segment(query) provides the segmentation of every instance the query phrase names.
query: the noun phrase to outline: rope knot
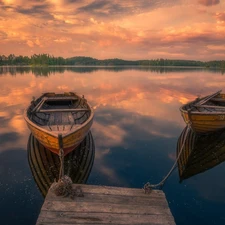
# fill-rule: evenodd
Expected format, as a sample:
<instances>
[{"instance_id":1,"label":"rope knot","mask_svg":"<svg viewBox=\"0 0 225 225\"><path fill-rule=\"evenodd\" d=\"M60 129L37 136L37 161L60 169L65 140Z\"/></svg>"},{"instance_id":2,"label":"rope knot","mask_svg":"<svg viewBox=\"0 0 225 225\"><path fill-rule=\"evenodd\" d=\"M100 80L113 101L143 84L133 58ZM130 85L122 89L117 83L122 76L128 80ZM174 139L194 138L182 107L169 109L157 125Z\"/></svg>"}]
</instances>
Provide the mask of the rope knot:
<instances>
[{"instance_id":1,"label":"rope knot","mask_svg":"<svg viewBox=\"0 0 225 225\"><path fill-rule=\"evenodd\" d=\"M52 191L56 194L54 195L61 196L65 196L69 195L72 191L72 182L71 178L65 175L66 176L63 176L60 180L59 178L58 182L54 182L52 186Z\"/></svg>"},{"instance_id":2,"label":"rope knot","mask_svg":"<svg viewBox=\"0 0 225 225\"><path fill-rule=\"evenodd\" d=\"M144 188L144 193L146 194L150 194L152 190L151 186L149 182L148 182L144 185L143 190Z\"/></svg>"}]
</instances>

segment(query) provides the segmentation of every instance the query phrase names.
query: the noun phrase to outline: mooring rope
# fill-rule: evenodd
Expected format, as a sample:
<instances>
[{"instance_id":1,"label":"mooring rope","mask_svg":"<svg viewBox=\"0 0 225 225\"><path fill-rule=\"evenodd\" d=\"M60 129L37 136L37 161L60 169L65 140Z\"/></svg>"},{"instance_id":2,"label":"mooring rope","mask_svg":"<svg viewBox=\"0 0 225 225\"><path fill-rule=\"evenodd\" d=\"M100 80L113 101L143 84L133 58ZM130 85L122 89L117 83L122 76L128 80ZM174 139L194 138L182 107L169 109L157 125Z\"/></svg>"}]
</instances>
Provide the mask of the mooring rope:
<instances>
[{"instance_id":1,"label":"mooring rope","mask_svg":"<svg viewBox=\"0 0 225 225\"><path fill-rule=\"evenodd\" d=\"M59 153L60 164L59 179L57 180L61 180L64 175L64 152L63 148L60 148Z\"/></svg>"},{"instance_id":2,"label":"mooring rope","mask_svg":"<svg viewBox=\"0 0 225 225\"><path fill-rule=\"evenodd\" d=\"M174 163L172 167L168 173L163 179L162 181L157 184L151 184L148 182L144 185L143 190L144 188L145 193L149 193L152 188L162 187L163 186L165 182L169 177L172 173L175 168L178 161L183 151L185 143L187 136L188 133L191 128L189 123L188 126L186 130L183 143L180 151L175 162Z\"/></svg>"},{"instance_id":3,"label":"mooring rope","mask_svg":"<svg viewBox=\"0 0 225 225\"><path fill-rule=\"evenodd\" d=\"M56 181L52 184L51 189L55 195L60 196L65 196L63 197L69 196L73 199L76 197L83 197L84 195L82 190L80 186L77 186L74 190L73 188L73 184L72 180L69 176L64 174L64 154L63 143L62 134L59 134L58 137L59 151L58 156L59 154L60 164L59 177L57 183ZM68 171L67 172L68 174Z\"/></svg>"},{"instance_id":4,"label":"mooring rope","mask_svg":"<svg viewBox=\"0 0 225 225\"><path fill-rule=\"evenodd\" d=\"M59 134L58 137L59 152L58 154L60 162L59 170L59 174L58 181L54 180L56 181L52 184L51 189L57 196L67 196L72 194L73 193L72 186L72 182L71 178L64 174L64 156L63 141L62 134Z\"/></svg>"},{"instance_id":5,"label":"mooring rope","mask_svg":"<svg viewBox=\"0 0 225 225\"><path fill-rule=\"evenodd\" d=\"M64 154L63 145L62 134L59 134L58 137L59 153L58 153L60 161L60 166L59 175L59 179L57 180L61 180L64 175Z\"/></svg>"}]
</instances>

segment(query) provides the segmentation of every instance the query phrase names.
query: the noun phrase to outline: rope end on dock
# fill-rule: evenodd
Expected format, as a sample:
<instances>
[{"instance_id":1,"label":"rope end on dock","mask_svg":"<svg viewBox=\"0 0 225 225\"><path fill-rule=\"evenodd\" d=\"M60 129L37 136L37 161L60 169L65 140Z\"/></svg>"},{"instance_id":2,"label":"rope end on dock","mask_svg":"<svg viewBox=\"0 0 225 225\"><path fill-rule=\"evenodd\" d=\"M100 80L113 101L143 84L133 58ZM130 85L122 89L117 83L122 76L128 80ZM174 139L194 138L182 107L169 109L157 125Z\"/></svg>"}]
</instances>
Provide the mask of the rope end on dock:
<instances>
[{"instance_id":1,"label":"rope end on dock","mask_svg":"<svg viewBox=\"0 0 225 225\"><path fill-rule=\"evenodd\" d=\"M59 178L58 182L54 182L52 185L50 190L57 196L70 197L72 199L74 199L76 197L84 197L83 191L82 190L80 186L76 186L75 190L74 188L73 190L73 183L70 177L66 175L64 175L60 180Z\"/></svg>"},{"instance_id":2,"label":"rope end on dock","mask_svg":"<svg viewBox=\"0 0 225 225\"><path fill-rule=\"evenodd\" d=\"M54 182L52 185L51 191L57 196L65 196L68 194L66 193L71 193L72 189L72 183L73 185L71 178L65 175L66 176L63 176L60 180L59 178L58 182Z\"/></svg>"}]
</instances>

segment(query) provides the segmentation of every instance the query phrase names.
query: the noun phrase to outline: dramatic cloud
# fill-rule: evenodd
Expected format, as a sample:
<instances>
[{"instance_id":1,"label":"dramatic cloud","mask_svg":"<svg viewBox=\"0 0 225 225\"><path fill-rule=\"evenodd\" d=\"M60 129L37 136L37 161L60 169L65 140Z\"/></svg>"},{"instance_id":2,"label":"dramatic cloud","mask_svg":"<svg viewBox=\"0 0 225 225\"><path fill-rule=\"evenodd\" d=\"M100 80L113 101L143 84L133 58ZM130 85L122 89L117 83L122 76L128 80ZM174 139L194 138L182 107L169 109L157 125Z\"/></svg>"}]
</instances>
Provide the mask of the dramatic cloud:
<instances>
[{"instance_id":1,"label":"dramatic cloud","mask_svg":"<svg viewBox=\"0 0 225 225\"><path fill-rule=\"evenodd\" d=\"M150 0L152 1L146 0L142 0L136 1L138 0L128 2L128 1L125 2L117 0L112 1L110 0L95 0L91 2L90 2L79 8L78 9L79 12L83 12L90 13L90 14L102 17L107 17L118 16L126 14L137 14L141 13L161 7L166 6L173 4L176 4L177 0L172 1L172 0L165 1L155 0Z\"/></svg>"},{"instance_id":2,"label":"dramatic cloud","mask_svg":"<svg viewBox=\"0 0 225 225\"><path fill-rule=\"evenodd\" d=\"M214 59L221 59L225 57L225 52L222 47L225 43L224 39L225 33L224 17L225 2L213 1L207 1L199 0L196 6L196 0L187 1L185 0L136 0L132 1L106 0L56 0L58 1L50 0L30 1L24 0L2 0L0 3L0 40L1 54L7 55L11 53L25 55L44 53L67 57L82 55L98 58L123 58L127 59L166 58L199 59L203 60ZM221 49L217 52L205 46L212 46L215 45ZM204 7L204 6L213 5L213 7Z\"/></svg>"},{"instance_id":3,"label":"dramatic cloud","mask_svg":"<svg viewBox=\"0 0 225 225\"><path fill-rule=\"evenodd\" d=\"M198 3L203 5L206 6L210 6L215 5L220 3L220 0L198 0Z\"/></svg>"}]
</instances>

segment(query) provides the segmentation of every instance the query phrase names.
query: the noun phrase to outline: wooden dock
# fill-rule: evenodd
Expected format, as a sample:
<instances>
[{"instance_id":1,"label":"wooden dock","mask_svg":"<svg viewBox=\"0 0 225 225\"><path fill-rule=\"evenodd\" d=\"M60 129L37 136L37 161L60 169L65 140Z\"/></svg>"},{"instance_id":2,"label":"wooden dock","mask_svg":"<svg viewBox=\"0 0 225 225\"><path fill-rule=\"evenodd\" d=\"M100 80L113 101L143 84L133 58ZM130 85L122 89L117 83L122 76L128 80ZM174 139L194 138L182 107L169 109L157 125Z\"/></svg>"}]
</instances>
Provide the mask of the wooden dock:
<instances>
[{"instance_id":1,"label":"wooden dock","mask_svg":"<svg viewBox=\"0 0 225 225\"><path fill-rule=\"evenodd\" d=\"M57 224L63 225L74 224L121 224L128 225L132 224L139 225L137 224L160 225L175 225L174 219L171 213L166 200L165 195L161 190L154 190L149 194L145 194L142 189L126 188L101 186L73 184L73 190L80 187L83 193L83 197L76 197L73 199L69 197L57 196L50 190L47 195L36 224L38 225Z\"/></svg>"}]
</instances>

